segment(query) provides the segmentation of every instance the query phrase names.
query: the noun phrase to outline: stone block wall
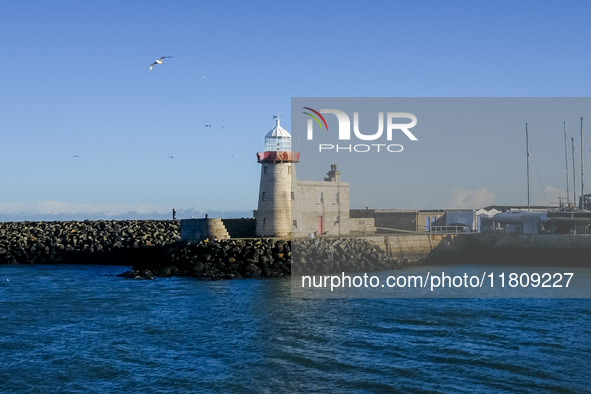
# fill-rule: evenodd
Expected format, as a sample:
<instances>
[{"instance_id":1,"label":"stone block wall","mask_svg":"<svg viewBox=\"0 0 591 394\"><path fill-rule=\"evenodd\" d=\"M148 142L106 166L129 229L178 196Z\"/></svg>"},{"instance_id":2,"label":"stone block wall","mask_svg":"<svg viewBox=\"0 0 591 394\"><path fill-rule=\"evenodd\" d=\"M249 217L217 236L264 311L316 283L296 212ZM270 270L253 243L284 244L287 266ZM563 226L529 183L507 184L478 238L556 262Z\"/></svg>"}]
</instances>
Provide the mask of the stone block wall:
<instances>
[{"instance_id":1,"label":"stone block wall","mask_svg":"<svg viewBox=\"0 0 591 394\"><path fill-rule=\"evenodd\" d=\"M261 162L261 170L260 187L258 201L258 208L255 213L256 221L256 235L262 237L284 237L289 236L291 227L291 203L292 181L292 169L293 164L290 162Z\"/></svg>"},{"instance_id":2,"label":"stone block wall","mask_svg":"<svg viewBox=\"0 0 591 394\"><path fill-rule=\"evenodd\" d=\"M332 236L347 235L350 233L349 215L349 184L345 182L309 181L298 181L294 204L297 204L297 214L293 215L292 219L297 221L297 227L292 226L292 231L294 236L305 236L310 233L319 233L319 220L322 219L322 233Z\"/></svg>"},{"instance_id":3,"label":"stone block wall","mask_svg":"<svg viewBox=\"0 0 591 394\"><path fill-rule=\"evenodd\" d=\"M256 222L254 218L240 218L236 219L221 219L228 232L231 238L252 238L256 237Z\"/></svg>"},{"instance_id":4,"label":"stone block wall","mask_svg":"<svg viewBox=\"0 0 591 394\"><path fill-rule=\"evenodd\" d=\"M221 219L217 218L206 218L202 219L181 219L181 240L202 240L207 238L211 240L220 239L229 239L230 236Z\"/></svg>"}]
</instances>

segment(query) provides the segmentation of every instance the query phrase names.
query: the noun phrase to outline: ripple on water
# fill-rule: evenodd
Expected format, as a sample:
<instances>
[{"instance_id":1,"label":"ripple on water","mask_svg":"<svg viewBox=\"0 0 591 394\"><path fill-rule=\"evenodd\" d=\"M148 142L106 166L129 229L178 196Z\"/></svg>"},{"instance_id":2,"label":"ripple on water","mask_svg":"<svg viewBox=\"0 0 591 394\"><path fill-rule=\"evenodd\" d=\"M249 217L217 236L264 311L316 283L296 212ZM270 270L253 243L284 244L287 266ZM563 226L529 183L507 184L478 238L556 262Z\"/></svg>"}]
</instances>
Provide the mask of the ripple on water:
<instances>
[{"instance_id":1,"label":"ripple on water","mask_svg":"<svg viewBox=\"0 0 591 394\"><path fill-rule=\"evenodd\" d=\"M291 299L289 280L201 281L183 278L158 279L153 281L128 280L114 276L128 267L66 266L0 267L0 381L7 392L81 391L88 392L122 391L136 393L151 391L293 392L338 391L380 392L397 390L402 392L567 391L582 392L588 389L586 360L591 352L591 304L588 300L404 299ZM11 278L8 285L2 278Z\"/></svg>"}]
</instances>

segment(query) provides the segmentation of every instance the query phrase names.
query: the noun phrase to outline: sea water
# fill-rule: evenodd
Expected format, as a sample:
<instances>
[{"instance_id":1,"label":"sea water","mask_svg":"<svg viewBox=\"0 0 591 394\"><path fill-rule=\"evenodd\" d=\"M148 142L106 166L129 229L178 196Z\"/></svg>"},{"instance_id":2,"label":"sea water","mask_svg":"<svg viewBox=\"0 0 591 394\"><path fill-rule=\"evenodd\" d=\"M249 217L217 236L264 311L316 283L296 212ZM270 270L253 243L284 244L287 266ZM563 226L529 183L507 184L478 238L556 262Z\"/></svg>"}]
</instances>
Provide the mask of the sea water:
<instances>
[{"instance_id":1,"label":"sea water","mask_svg":"<svg viewBox=\"0 0 591 394\"><path fill-rule=\"evenodd\" d=\"M132 393L217 391L222 392L418 392L490 392L589 391L589 362L591 355L591 300L585 299L406 299L385 298L305 299L291 297L289 279L200 281L190 278L161 278L150 281L115 277L130 267L104 266L34 266L0 266L0 392L128 392Z\"/></svg>"}]
</instances>

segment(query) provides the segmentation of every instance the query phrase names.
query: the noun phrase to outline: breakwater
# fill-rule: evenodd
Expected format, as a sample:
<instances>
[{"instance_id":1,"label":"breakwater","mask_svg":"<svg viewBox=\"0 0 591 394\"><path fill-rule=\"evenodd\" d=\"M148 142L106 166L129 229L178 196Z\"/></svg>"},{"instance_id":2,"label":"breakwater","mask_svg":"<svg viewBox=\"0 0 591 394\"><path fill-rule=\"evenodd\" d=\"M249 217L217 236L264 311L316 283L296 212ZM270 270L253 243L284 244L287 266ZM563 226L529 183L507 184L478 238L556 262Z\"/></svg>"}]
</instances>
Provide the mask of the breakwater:
<instances>
[{"instance_id":1,"label":"breakwater","mask_svg":"<svg viewBox=\"0 0 591 394\"><path fill-rule=\"evenodd\" d=\"M241 239L237 240L227 239L226 240L204 241L180 241L173 245L163 248L158 248L151 257L134 264L133 269L121 275L122 277L151 279L155 276L165 277L172 276L189 276L198 278L221 279L272 277L290 276L291 271L291 242L283 239Z\"/></svg>"},{"instance_id":2,"label":"breakwater","mask_svg":"<svg viewBox=\"0 0 591 394\"><path fill-rule=\"evenodd\" d=\"M488 234L374 236L355 238L331 238L301 239L294 241L293 256L291 242L279 239L259 239L255 238L202 242L180 241L180 222L172 220L130 220L123 221L12 222L0 224L0 264L108 264L133 266L133 270L124 275L129 277L190 276L201 278L280 277L295 273L364 272L390 270L409 265L467 262L474 263L544 264L589 265L591 260L591 235L510 235ZM234 224L233 232L248 233L254 222L239 218Z\"/></svg>"},{"instance_id":3,"label":"breakwater","mask_svg":"<svg viewBox=\"0 0 591 394\"><path fill-rule=\"evenodd\" d=\"M310 240L302 239L291 241L280 239L264 239L219 240L202 242L190 241L182 241L173 246L159 249L157 254L134 265L133 269L121 275L130 278L146 278L174 276L190 276L199 278L222 279L270 277L288 276L292 274L307 274L316 273L378 271L397 269L405 265L400 261L389 258L385 251L363 239L355 238L341 238L337 239L321 238Z\"/></svg>"},{"instance_id":4,"label":"breakwater","mask_svg":"<svg viewBox=\"0 0 591 394\"><path fill-rule=\"evenodd\" d=\"M400 268L404 265L402 261L390 258L385 250L363 238L340 238L336 239L319 238L315 239L294 241L294 252L292 262L292 270L294 274L349 272L374 272Z\"/></svg>"},{"instance_id":5,"label":"breakwater","mask_svg":"<svg viewBox=\"0 0 591 394\"><path fill-rule=\"evenodd\" d=\"M59 263L120 264L130 265L149 257L154 250L173 244L180 238L180 226L178 221L162 220L97 221L96 221L85 221L25 222L12 222L0 223L0 264L55 264Z\"/></svg>"},{"instance_id":6,"label":"breakwater","mask_svg":"<svg viewBox=\"0 0 591 394\"><path fill-rule=\"evenodd\" d=\"M201 278L237 278L278 277L290 275L292 266L291 242L280 239L243 239L213 240L205 242L181 241L179 221L138 220L134 221L89 221L0 223L0 264L103 264L132 265L133 269L122 276L150 278L156 276L191 276ZM296 243L305 254L303 259L298 259L294 265L296 272L328 272L340 269L352 271L393 269L399 267L399 262L390 258L379 247L361 239L331 239L320 238L312 240L301 240ZM315 264L320 261L327 262L319 266Z\"/></svg>"}]
</instances>

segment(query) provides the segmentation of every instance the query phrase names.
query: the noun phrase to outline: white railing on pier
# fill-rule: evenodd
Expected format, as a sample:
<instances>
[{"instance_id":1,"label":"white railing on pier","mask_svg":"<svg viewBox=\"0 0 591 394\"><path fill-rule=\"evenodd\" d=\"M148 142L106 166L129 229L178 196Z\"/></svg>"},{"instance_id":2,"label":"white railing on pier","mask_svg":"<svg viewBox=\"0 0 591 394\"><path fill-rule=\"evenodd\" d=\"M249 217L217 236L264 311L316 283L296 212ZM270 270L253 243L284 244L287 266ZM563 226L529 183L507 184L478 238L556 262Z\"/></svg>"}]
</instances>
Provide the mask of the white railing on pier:
<instances>
[{"instance_id":1,"label":"white railing on pier","mask_svg":"<svg viewBox=\"0 0 591 394\"><path fill-rule=\"evenodd\" d=\"M470 229L466 226L432 226L431 225L430 230L426 230L425 232L431 234L460 234L471 233Z\"/></svg>"}]
</instances>

